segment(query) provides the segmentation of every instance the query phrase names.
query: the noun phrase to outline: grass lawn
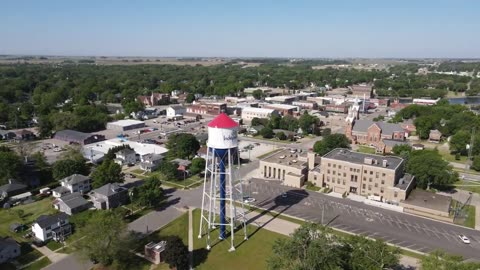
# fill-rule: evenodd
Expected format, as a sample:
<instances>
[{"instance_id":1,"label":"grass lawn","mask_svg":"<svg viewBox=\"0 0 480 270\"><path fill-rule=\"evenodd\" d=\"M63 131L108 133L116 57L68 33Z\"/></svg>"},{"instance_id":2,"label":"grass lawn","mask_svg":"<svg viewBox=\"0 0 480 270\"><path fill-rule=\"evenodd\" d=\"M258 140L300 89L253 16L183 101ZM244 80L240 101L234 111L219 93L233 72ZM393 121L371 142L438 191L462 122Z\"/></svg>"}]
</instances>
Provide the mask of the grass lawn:
<instances>
[{"instance_id":1,"label":"grass lawn","mask_svg":"<svg viewBox=\"0 0 480 270\"><path fill-rule=\"evenodd\" d=\"M32 264L25 268L22 269L26 270L39 270L49 265L52 262L46 257L45 257L40 260Z\"/></svg>"},{"instance_id":2,"label":"grass lawn","mask_svg":"<svg viewBox=\"0 0 480 270\"><path fill-rule=\"evenodd\" d=\"M319 191L321 188L315 185L310 182L306 182L305 188L312 191Z\"/></svg>"},{"instance_id":3,"label":"grass lawn","mask_svg":"<svg viewBox=\"0 0 480 270\"><path fill-rule=\"evenodd\" d=\"M443 159L449 162L464 163L468 162L467 161L467 157L465 156L460 156L460 160L456 160L455 157L455 155L453 155L447 150L442 149L444 148L438 148L439 155L440 154L443 158Z\"/></svg>"},{"instance_id":4,"label":"grass lawn","mask_svg":"<svg viewBox=\"0 0 480 270\"><path fill-rule=\"evenodd\" d=\"M144 173L144 170L140 169L135 169L131 171L131 173L136 174L140 174L140 175Z\"/></svg>"},{"instance_id":5,"label":"grass lawn","mask_svg":"<svg viewBox=\"0 0 480 270\"><path fill-rule=\"evenodd\" d=\"M460 180L455 183L454 186L458 189L469 191L480 194L480 183L470 182L472 181L466 181Z\"/></svg>"},{"instance_id":6,"label":"grass lawn","mask_svg":"<svg viewBox=\"0 0 480 270\"><path fill-rule=\"evenodd\" d=\"M157 176L160 180L161 178L162 184L169 186L174 186L172 187L182 188L190 186L194 187L198 185L201 180L204 180L198 175L194 175L184 179L183 178L174 180L170 180L170 179L166 180L164 176L159 172L155 171L150 173L145 174L145 177Z\"/></svg>"},{"instance_id":7,"label":"grass lawn","mask_svg":"<svg viewBox=\"0 0 480 270\"><path fill-rule=\"evenodd\" d=\"M272 246L275 240L281 238L285 238L285 236L249 225L247 227L248 240L244 242L243 230L238 231L235 235L236 252L228 252L230 245L230 238L225 241L218 240L218 230L211 232L212 248L209 252L206 249L206 235L198 240L200 214L200 210L198 209L193 212L193 221L194 251L193 256L195 269L239 269L240 264L242 269L267 269L266 260L270 255ZM181 216L160 230L154 237L159 238L170 235L175 235L181 238L186 245L188 244L188 213ZM161 264L154 269L161 270L168 269L168 265Z\"/></svg>"},{"instance_id":8,"label":"grass lawn","mask_svg":"<svg viewBox=\"0 0 480 270\"><path fill-rule=\"evenodd\" d=\"M49 241L46 245L51 251L54 251L63 247L63 244L52 240L53 241Z\"/></svg>"},{"instance_id":9,"label":"grass lawn","mask_svg":"<svg viewBox=\"0 0 480 270\"><path fill-rule=\"evenodd\" d=\"M281 151L283 149L276 149L274 150L273 150L264 154L261 155L256 158L261 159L262 159L268 156L277 152Z\"/></svg>"},{"instance_id":10,"label":"grass lawn","mask_svg":"<svg viewBox=\"0 0 480 270\"><path fill-rule=\"evenodd\" d=\"M371 154L375 154L375 150L374 148L362 145L359 145L357 151L363 153Z\"/></svg>"},{"instance_id":11,"label":"grass lawn","mask_svg":"<svg viewBox=\"0 0 480 270\"><path fill-rule=\"evenodd\" d=\"M52 206L52 202L50 198L45 198L45 199L29 204L16 206L10 209L0 209L0 235L5 236L10 236L20 242L25 242L26 240L22 236L25 232L15 233L10 232L9 228L10 224L15 223L19 223L27 225L33 222L37 218L41 215L51 214L57 212ZM20 218L17 213L18 209L23 211L23 216Z\"/></svg>"},{"instance_id":12,"label":"grass lawn","mask_svg":"<svg viewBox=\"0 0 480 270\"><path fill-rule=\"evenodd\" d=\"M40 252L32 248L29 244L25 243L22 243L21 246L21 255L17 258L15 259L22 265L24 265L36 260L37 259L43 256Z\"/></svg>"},{"instance_id":13,"label":"grass lawn","mask_svg":"<svg viewBox=\"0 0 480 270\"><path fill-rule=\"evenodd\" d=\"M475 228L475 221L476 223L475 216L475 210L476 212L475 206L469 205L467 210L467 214L468 216L464 223L464 226L472 228Z\"/></svg>"}]
</instances>

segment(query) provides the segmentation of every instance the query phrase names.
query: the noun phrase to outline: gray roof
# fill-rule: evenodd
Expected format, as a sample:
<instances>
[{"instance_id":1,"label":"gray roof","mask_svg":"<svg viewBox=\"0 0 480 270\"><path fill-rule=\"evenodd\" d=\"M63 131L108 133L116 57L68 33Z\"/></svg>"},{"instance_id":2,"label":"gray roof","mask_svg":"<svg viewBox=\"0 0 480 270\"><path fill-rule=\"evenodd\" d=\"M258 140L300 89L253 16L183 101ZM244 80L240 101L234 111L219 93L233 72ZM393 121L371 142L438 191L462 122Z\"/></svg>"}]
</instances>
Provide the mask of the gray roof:
<instances>
[{"instance_id":1,"label":"gray roof","mask_svg":"<svg viewBox=\"0 0 480 270\"><path fill-rule=\"evenodd\" d=\"M394 140L384 139L383 142L386 146L390 146L392 147L396 145L400 145L409 144L405 141Z\"/></svg>"},{"instance_id":2,"label":"gray roof","mask_svg":"<svg viewBox=\"0 0 480 270\"><path fill-rule=\"evenodd\" d=\"M376 122L369 120L356 120L354 123L353 129L351 129L355 132L367 132L368 128L372 125L375 124L382 130L382 134L392 134L395 132L402 132L405 130L399 124L395 124L384 122Z\"/></svg>"},{"instance_id":3,"label":"gray roof","mask_svg":"<svg viewBox=\"0 0 480 270\"><path fill-rule=\"evenodd\" d=\"M74 174L60 180L60 182L66 182L66 183L71 185L79 183L84 181L88 179L89 179L89 177L79 174Z\"/></svg>"},{"instance_id":4,"label":"gray roof","mask_svg":"<svg viewBox=\"0 0 480 270\"><path fill-rule=\"evenodd\" d=\"M78 131L66 129L66 130L57 131L54 137L56 138L60 138L58 137L64 138L68 140L81 141L83 141L88 138L92 136L92 134L80 132Z\"/></svg>"},{"instance_id":5,"label":"gray roof","mask_svg":"<svg viewBox=\"0 0 480 270\"><path fill-rule=\"evenodd\" d=\"M355 152L348 149L336 148L325 155L321 158L326 158L344 161L357 164L373 166L379 167L383 167L383 160L387 160L387 167L384 169L389 169L394 170L403 162L402 158L391 156L382 156L378 155ZM378 162L372 162L372 164L365 164L365 158L370 158L375 161L375 160Z\"/></svg>"},{"instance_id":6,"label":"gray roof","mask_svg":"<svg viewBox=\"0 0 480 270\"><path fill-rule=\"evenodd\" d=\"M54 189L53 188L53 192L63 193L64 192L69 192L69 188L68 190L67 188L63 186L60 186L58 187Z\"/></svg>"},{"instance_id":7,"label":"gray roof","mask_svg":"<svg viewBox=\"0 0 480 270\"><path fill-rule=\"evenodd\" d=\"M109 183L105 185L92 191L91 194L95 194L95 193L103 195L108 197L122 191L126 190L128 189L122 186L118 183Z\"/></svg>"},{"instance_id":8,"label":"gray roof","mask_svg":"<svg viewBox=\"0 0 480 270\"><path fill-rule=\"evenodd\" d=\"M0 238L0 251L2 251L4 249L12 247L20 247L20 245L12 238L8 237L6 238Z\"/></svg>"},{"instance_id":9,"label":"gray roof","mask_svg":"<svg viewBox=\"0 0 480 270\"><path fill-rule=\"evenodd\" d=\"M176 165L187 166L191 165L192 162L191 161L177 158L177 159L172 160L172 162L178 164Z\"/></svg>"},{"instance_id":10,"label":"gray roof","mask_svg":"<svg viewBox=\"0 0 480 270\"><path fill-rule=\"evenodd\" d=\"M52 215L42 215L36 219L35 223L37 223L41 228L45 228L52 225L56 223L60 220L65 221L63 220L68 220L68 215L62 212Z\"/></svg>"},{"instance_id":11,"label":"gray roof","mask_svg":"<svg viewBox=\"0 0 480 270\"><path fill-rule=\"evenodd\" d=\"M12 192L26 189L29 186L19 183L9 183L11 184L7 184L0 186L0 193L7 192L5 193L9 193Z\"/></svg>"},{"instance_id":12,"label":"gray roof","mask_svg":"<svg viewBox=\"0 0 480 270\"><path fill-rule=\"evenodd\" d=\"M173 105L169 107L175 110L185 110L185 107L184 107L180 105Z\"/></svg>"},{"instance_id":13,"label":"gray roof","mask_svg":"<svg viewBox=\"0 0 480 270\"><path fill-rule=\"evenodd\" d=\"M84 199L80 193L76 192L69 194L57 199L58 203L60 201L64 203L65 205L71 209L74 209L81 206L87 205L89 202Z\"/></svg>"}]
</instances>

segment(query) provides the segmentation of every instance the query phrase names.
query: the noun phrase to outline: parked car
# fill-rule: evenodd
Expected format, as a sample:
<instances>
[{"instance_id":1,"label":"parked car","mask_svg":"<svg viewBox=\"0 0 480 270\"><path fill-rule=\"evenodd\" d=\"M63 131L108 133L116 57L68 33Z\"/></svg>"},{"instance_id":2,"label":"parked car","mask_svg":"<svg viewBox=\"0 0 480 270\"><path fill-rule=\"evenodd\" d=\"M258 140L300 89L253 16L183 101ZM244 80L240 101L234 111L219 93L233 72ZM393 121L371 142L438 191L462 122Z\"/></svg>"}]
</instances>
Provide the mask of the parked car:
<instances>
[{"instance_id":1,"label":"parked car","mask_svg":"<svg viewBox=\"0 0 480 270\"><path fill-rule=\"evenodd\" d=\"M245 197L244 199L244 203L248 204L252 203L256 201L256 199L252 197Z\"/></svg>"}]
</instances>

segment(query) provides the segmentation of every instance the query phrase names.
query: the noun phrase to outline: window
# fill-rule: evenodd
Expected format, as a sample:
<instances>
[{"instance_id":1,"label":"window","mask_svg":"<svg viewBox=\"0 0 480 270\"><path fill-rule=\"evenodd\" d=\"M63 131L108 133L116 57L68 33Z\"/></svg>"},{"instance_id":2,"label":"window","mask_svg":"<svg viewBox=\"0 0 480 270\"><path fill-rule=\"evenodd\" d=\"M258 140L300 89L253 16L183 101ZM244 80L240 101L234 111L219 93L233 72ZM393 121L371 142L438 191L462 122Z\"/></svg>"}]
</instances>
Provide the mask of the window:
<instances>
[{"instance_id":1,"label":"window","mask_svg":"<svg viewBox=\"0 0 480 270\"><path fill-rule=\"evenodd\" d=\"M336 164L333 164L333 168L336 168Z\"/></svg>"},{"instance_id":2,"label":"window","mask_svg":"<svg viewBox=\"0 0 480 270\"><path fill-rule=\"evenodd\" d=\"M327 179L327 182L330 182L330 177L328 175L326 179Z\"/></svg>"},{"instance_id":3,"label":"window","mask_svg":"<svg viewBox=\"0 0 480 270\"><path fill-rule=\"evenodd\" d=\"M344 177L346 177L346 173L344 171L343 176Z\"/></svg>"},{"instance_id":4,"label":"window","mask_svg":"<svg viewBox=\"0 0 480 270\"><path fill-rule=\"evenodd\" d=\"M380 190L381 193L384 193L384 189L383 186Z\"/></svg>"},{"instance_id":5,"label":"window","mask_svg":"<svg viewBox=\"0 0 480 270\"><path fill-rule=\"evenodd\" d=\"M52 236L52 233L50 232L46 234L46 237L49 238Z\"/></svg>"},{"instance_id":6,"label":"window","mask_svg":"<svg viewBox=\"0 0 480 270\"><path fill-rule=\"evenodd\" d=\"M366 177L363 177L363 180L366 181Z\"/></svg>"},{"instance_id":7,"label":"window","mask_svg":"<svg viewBox=\"0 0 480 270\"><path fill-rule=\"evenodd\" d=\"M385 181L383 180L381 180L381 184L384 185L385 183Z\"/></svg>"},{"instance_id":8,"label":"window","mask_svg":"<svg viewBox=\"0 0 480 270\"><path fill-rule=\"evenodd\" d=\"M346 183L345 179L344 181L343 179L343 185L347 184Z\"/></svg>"},{"instance_id":9,"label":"window","mask_svg":"<svg viewBox=\"0 0 480 270\"><path fill-rule=\"evenodd\" d=\"M327 170L327 174L330 174L330 170Z\"/></svg>"},{"instance_id":10,"label":"window","mask_svg":"<svg viewBox=\"0 0 480 270\"><path fill-rule=\"evenodd\" d=\"M343 167L340 165L337 167L340 169Z\"/></svg>"},{"instance_id":11,"label":"window","mask_svg":"<svg viewBox=\"0 0 480 270\"><path fill-rule=\"evenodd\" d=\"M337 184L340 184L340 179L337 179Z\"/></svg>"},{"instance_id":12,"label":"window","mask_svg":"<svg viewBox=\"0 0 480 270\"><path fill-rule=\"evenodd\" d=\"M382 176L385 177L387 175L384 173L382 173Z\"/></svg>"},{"instance_id":13,"label":"window","mask_svg":"<svg viewBox=\"0 0 480 270\"><path fill-rule=\"evenodd\" d=\"M379 172L376 172L376 178L380 177L379 176Z\"/></svg>"},{"instance_id":14,"label":"window","mask_svg":"<svg viewBox=\"0 0 480 270\"><path fill-rule=\"evenodd\" d=\"M331 167L331 164L330 163L326 164L329 166L327 167Z\"/></svg>"},{"instance_id":15,"label":"window","mask_svg":"<svg viewBox=\"0 0 480 270\"><path fill-rule=\"evenodd\" d=\"M394 197L397 198L398 194L398 192L396 190L394 193Z\"/></svg>"},{"instance_id":16,"label":"window","mask_svg":"<svg viewBox=\"0 0 480 270\"><path fill-rule=\"evenodd\" d=\"M373 171L370 171L370 175L373 175Z\"/></svg>"},{"instance_id":17,"label":"window","mask_svg":"<svg viewBox=\"0 0 480 270\"><path fill-rule=\"evenodd\" d=\"M350 172L352 172L352 170L354 169L350 168Z\"/></svg>"},{"instance_id":18,"label":"window","mask_svg":"<svg viewBox=\"0 0 480 270\"><path fill-rule=\"evenodd\" d=\"M369 178L369 182L372 182L372 178Z\"/></svg>"},{"instance_id":19,"label":"window","mask_svg":"<svg viewBox=\"0 0 480 270\"><path fill-rule=\"evenodd\" d=\"M378 183L375 183L374 187L375 185L375 188L378 188Z\"/></svg>"},{"instance_id":20,"label":"window","mask_svg":"<svg viewBox=\"0 0 480 270\"><path fill-rule=\"evenodd\" d=\"M368 190L371 190L372 188L372 186L370 185L368 185Z\"/></svg>"},{"instance_id":21,"label":"window","mask_svg":"<svg viewBox=\"0 0 480 270\"><path fill-rule=\"evenodd\" d=\"M363 184L362 187L364 190L366 188L366 184Z\"/></svg>"},{"instance_id":22,"label":"window","mask_svg":"<svg viewBox=\"0 0 480 270\"><path fill-rule=\"evenodd\" d=\"M336 171L333 171L333 175L336 175Z\"/></svg>"},{"instance_id":23,"label":"window","mask_svg":"<svg viewBox=\"0 0 480 270\"><path fill-rule=\"evenodd\" d=\"M367 174L367 170L364 170L364 174Z\"/></svg>"}]
</instances>

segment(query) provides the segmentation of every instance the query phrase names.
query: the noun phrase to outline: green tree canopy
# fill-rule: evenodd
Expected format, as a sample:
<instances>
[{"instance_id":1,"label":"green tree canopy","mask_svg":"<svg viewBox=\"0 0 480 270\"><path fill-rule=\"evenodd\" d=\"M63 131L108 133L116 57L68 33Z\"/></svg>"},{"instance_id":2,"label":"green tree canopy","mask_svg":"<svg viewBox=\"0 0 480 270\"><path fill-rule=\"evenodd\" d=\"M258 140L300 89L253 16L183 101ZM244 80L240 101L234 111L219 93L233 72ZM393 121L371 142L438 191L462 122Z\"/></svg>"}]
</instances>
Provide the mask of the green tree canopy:
<instances>
[{"instance_id":1,"label":"green tree canopy","mask_svg":"<svg viewBox=\"0 0 480 270\"><path fill-rule=\"evenodd\" d=\"M174 134L169 137L166 145L169 150L168 154L170 158L179 158L183 159L187 158L191 158L195 156L200 147L200 144L196 137L192 134L186 133L180 133L178 134Z\"/></svg>"},{"instance_id":2,"label":"green tree canopy","mask_svg":"<svg viewBox=\"0 0 480 270\"><path fill-rule=\"evenodd\" d=\"M445 252L441 250L436 250L432 252L427 256L424 256L421 260L421 264L422 270L475 270L480 269L480 264L478 263L467 262L463 262L463 256L450 255Z\"/></svg>"},{"instance_id":3,"label":"green tree canopy","mask_svg":"<svg viewBox=\"0 0 480 270\"><path fill-rule=\"evenodd\" d=\"M256 91L255 89L252 93L252 96L256 99L258 100L263 98L263 91L259 89L257 89Z\"/></svg>"},{"instance_id":4,"label":"green tree canopy","mask_svg":"<svg viewBox=\"0 0 480 270\"><path fill-rule=\"evenodd\" d=\"M192 163L189 170L192 174L196 174L204 170L206 162L204 158L201 158L197 157L199 158L194 158L192 161Z\"/></svg>"},{"instance_id":5,"label":"green tree canopy","mask_svg":"<svg viewBox=\"0 0 480 270\"><path fill-rule=\"evenodd\" d=\"M141 206L147 206L149 207L156 206L162 203L165 198L164 192L161 186L161 181L156 177L150 177L145 180L143 185L134 188L133 193L133 201L137 204Z\"/></svg>"},{"instance_id":6,"label":"green tree canopy","mask_svg":"<svg viewBox=\"0 0 480 270\"><path fill-rule=\"evenodd\" d=\"M430 186L443 187L453 184L457 180L458 176L456 172L454 172L448 162L444 161L438 152L434 150L421 150L412 152L406 166L406 171L415 176L417 185L419 187L425 189Z\"/></svg>"},{"instance_id":7,"label":"green tree canopy","mask_svg":"<svg viewBox=\"0 0 480 270\"><path fill-rule=\"evenodd\" d=\"M108 266L112 264L116 261L122 261L123 263L125 257L129 257L130 252L129 248L132 244L132 239L127 232L127 225L121 216L111 211L95 211L84 226L77 233L82 236L82 240L75 243L75 245L83 256L89 259L95 260L103 265Z\"/></svg>"},{"instance_id":8,"label":"green tree canopy","mask_svg":"<svg viewBox=\"0 0 480 270\"><path fill-rule=\"evenodd\" d=\"M77 174L88 175L88 169L84 160L61 159L61 160L56 161L53 166L52 173L53 177L55 180L59 180L69 176L73 174Z\"/></svg>"},{"instance_id":9,"label":"green tree canopy","mask_svg":"<svg viewBox=\"0 0 480 270\"><path fill-rule=\"evenodd\" d=\"M330 135L324 136L323 140L315 142L313 149L314 151L320 155L324 155L332 150L336 148L350 148L350 142L349 140L345 135L341 134L332 134Z\"/></svg>"},{"instance_id":10,"label":"green tree canopy","mask_svg":"<svg viewBox=\"0 0 480 270\"><path fill-rule=\"evenodd\" d=\"M164 239L166 243L164 255L165 261L171 269L184 270L189 270L189 261L188 256L189 252L187 247L179 237L175 236L169 236Z\"/></svg>"},{"instance_id":11,"label":"green tree canopy","mask_svg":"<svg viewBox=\"0 0 480 270\"><path fill-rule=\"evenodd\" d=\"M172 163L173 162L163 161L165 162L161 162L157 170L162 173L163 176L168 180L175 180L177 177L178 172L177 169L177 165Z\"/></svg>"},{"instance_id":12,"label":"green tree canopy","mask_svg":"<svg viewBox=\"0 0 480 270\"><path fill-rule=\"evenodd\" d=\"M93 181L92 184L93 188L97 188L109 183L124 183L124 176L121 170L121 166L117 164L111 159L106 159L93 171L92 176Z\"/></svg>"},{"instance_id":13,"label":"green tree canopy","mask_svg":"<svg viewBox=\"0 0 480 270\"><path fill-rule=\"evenodd\" d=\"M280 140L285 140L287 139L287 135L283 132L282 131L275 133L275 137Z\"/></svg>"},{"instance_id":14,"label":"green tree canopy","mask_svg":"<svg viewBox=\"0 0 480 270\"><path fill-rule=\"evenodd\" d=\"M275 134L274 134L273 130L269 127L265 127L260 131L260 135L264 138L269 138L267 139L273 138Z\"/></svg>"},{"instance_id":15,"label":"green tree canopy","mask_svg":"<svg viewBox=\"0 0 480 270\"><path fill-rule=\"evenodd\" d=\"M353 270L366 270L389 269L393 269L399 262L400 252L399 248L395 248L389 247L383 240L370 240L362 236L350 236L344 244L350 249L349 267Z\"/></svg>"},{"instance_id":16,"label":"green tree canopy","mask_svg":"<svg viewBox=\"0 0 480 270\"><path fill-rule=\"evenodd\" d=\"M1 146L0 149L0 185L6 184L10 178L15 179L18 177L18 173L22 170L23 165L22 158L16 153L5 146Z\"/></svg>"}]
</instances>

